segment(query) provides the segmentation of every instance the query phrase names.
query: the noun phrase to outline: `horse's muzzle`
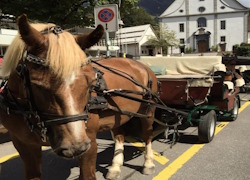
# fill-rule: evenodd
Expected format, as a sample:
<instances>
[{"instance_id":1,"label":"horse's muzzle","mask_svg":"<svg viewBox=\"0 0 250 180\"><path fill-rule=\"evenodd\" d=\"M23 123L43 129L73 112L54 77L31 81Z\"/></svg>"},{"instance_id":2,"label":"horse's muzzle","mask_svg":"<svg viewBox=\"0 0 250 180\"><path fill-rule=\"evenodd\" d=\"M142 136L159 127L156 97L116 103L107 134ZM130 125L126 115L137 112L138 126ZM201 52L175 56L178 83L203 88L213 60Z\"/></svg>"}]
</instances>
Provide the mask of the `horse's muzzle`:
<instances>
[{"instance_id":1,"label":"horse's muzzle","mask_svg":"<svg viewBox=\"0 0 250 180\"><path fill-rule=\"evenodd\" d=\"M72 158L80 156L86 152L90 147L90 143L91 141L89 139L85 141L80 143L69 146L63 146L56 149L55 152L57 155L67 158Z\"/></svg>"}]
</instances>

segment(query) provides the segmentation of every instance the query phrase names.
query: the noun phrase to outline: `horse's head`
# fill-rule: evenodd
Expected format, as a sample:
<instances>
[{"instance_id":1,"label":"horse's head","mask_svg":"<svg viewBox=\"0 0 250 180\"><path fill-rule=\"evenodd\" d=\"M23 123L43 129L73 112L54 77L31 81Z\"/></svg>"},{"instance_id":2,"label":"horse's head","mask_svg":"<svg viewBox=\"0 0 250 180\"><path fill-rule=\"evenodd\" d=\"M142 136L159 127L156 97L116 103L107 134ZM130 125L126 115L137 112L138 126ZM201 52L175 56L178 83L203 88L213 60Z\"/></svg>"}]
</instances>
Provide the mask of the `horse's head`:
<instances>
[{"instance_id":1,"label":"horse's head","mask_svg":"<svg viewBox=\"0 0 250 180\"><path fill-rule=\"evenodd\" d=\"M87 58L83 50L92 46L99 41L103 34L103 26L98 26L91 34L79 36L74 36L68 32L63 30L52 24L30 24L27 19L26 15L21 15L18 19L18 24L20 36L16 38L11 46L9 47L4 59L3 70L6 73L10 72L9 83L9 90L17 84L15 81L18 76L23 78L24 90L27 98L38 113L41 118L42 131L48 129L48 137L54 151L59 155L66 157L72 157L77 156L85 152L90 146L90 140L86 133L85 121L87 120L87 112L85 112L85 107L88 102L89 88L94 79L94 74L91 67L88 63ZM14 87L12 94L15 95Z\"/></svg>"}]
</instances>

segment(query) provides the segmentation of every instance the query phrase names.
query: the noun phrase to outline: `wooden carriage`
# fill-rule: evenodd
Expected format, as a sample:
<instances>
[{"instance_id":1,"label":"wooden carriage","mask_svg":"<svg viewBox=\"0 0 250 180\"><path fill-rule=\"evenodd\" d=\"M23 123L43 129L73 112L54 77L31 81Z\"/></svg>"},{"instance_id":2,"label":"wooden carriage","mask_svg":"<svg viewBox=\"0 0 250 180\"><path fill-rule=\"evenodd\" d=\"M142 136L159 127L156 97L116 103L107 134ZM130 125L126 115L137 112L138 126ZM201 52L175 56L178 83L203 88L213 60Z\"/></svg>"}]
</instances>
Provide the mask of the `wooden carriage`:
<instances>
[{"instance_id":1,"label":"wooden carriage","mask_svg":"<svg viewBox=\"0 0 250 180\"><path fill-rule=\"evenodd\" d=\"M145 57L139 61L149 66L155 73L160 84L159 94L162 101L168 106L182 111L187 112L187 116L183 118L192 125L194 124L198 124L199 136L200 140L204 142L210 142L213 138L217 119L221 119L236 120L238 113L238 108L240 107L240 103L238 95L239 91L239 87L243 86L244 82L243 78L239 76L236 78L232 69L228 69L225 64L222 63L222 57L218 56L188 56L184 57L159 57L155 58ZM165 112L159 108L156 112L156 118L161 120L159 122L166 122L166 124L174 124L174 122L179 121L178 116L175 118L171 117L176 113L171 114Z\"/></svg>"}]
</instances>

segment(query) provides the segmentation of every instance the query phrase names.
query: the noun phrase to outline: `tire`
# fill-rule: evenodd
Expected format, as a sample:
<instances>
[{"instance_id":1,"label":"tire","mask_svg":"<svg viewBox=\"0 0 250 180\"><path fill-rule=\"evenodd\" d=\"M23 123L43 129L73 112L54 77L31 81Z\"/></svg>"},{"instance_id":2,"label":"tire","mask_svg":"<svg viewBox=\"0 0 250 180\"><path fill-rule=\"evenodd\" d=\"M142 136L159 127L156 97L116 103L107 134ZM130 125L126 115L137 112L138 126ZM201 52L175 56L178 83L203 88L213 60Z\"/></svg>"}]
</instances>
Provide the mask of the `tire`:
<instances>
[{"instance_id":1,"label":"tire","mask_svg":"<svg viewBox=\"0 0 250 180\"><path fill-rule=\"evenodd\" d=\"M238 118L239 108L239 100L236 96L234 99L234 106L232 110L230 111L231 117L229 119L230 121L234 121Z\"/></svg>"},{"instance_id":2,"label":"tire","mask_svg":"<svg viewBox=\"0 0 250 180\"><path fill-rule=\"evenodd\" d=\"M202 116L200 116L200 121L198 127L198 136L200 141L204 143L208 143L212 141L214 137L216 125L217 117L216 113L213 109L206 114Z\"/></svg>"}]
</instances>

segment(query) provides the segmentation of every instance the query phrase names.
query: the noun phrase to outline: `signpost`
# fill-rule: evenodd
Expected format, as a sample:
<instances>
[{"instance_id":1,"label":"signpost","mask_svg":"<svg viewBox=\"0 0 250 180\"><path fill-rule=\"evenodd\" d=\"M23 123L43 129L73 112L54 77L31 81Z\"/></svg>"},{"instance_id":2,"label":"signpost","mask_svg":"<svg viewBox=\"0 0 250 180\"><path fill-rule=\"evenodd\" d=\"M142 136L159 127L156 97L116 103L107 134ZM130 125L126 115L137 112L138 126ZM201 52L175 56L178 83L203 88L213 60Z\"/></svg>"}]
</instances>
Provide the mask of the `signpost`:
<instances>
[{"instance_id":1,"label":"signpost","mask_svg":"<svg viewBox=\"0 0 250 180\"><path fill-rule=\"evenodd\" d=\"M115 4L108 4L110 5L98 6L94 8L95 20L95 25L97 28L97 25L101 24L104 28L106 35L106 43L107 51L106 56L108 57L110 56L109 47L109 32L114 32L118 31L118 6Z\"/></svg>"}]
</instances>

